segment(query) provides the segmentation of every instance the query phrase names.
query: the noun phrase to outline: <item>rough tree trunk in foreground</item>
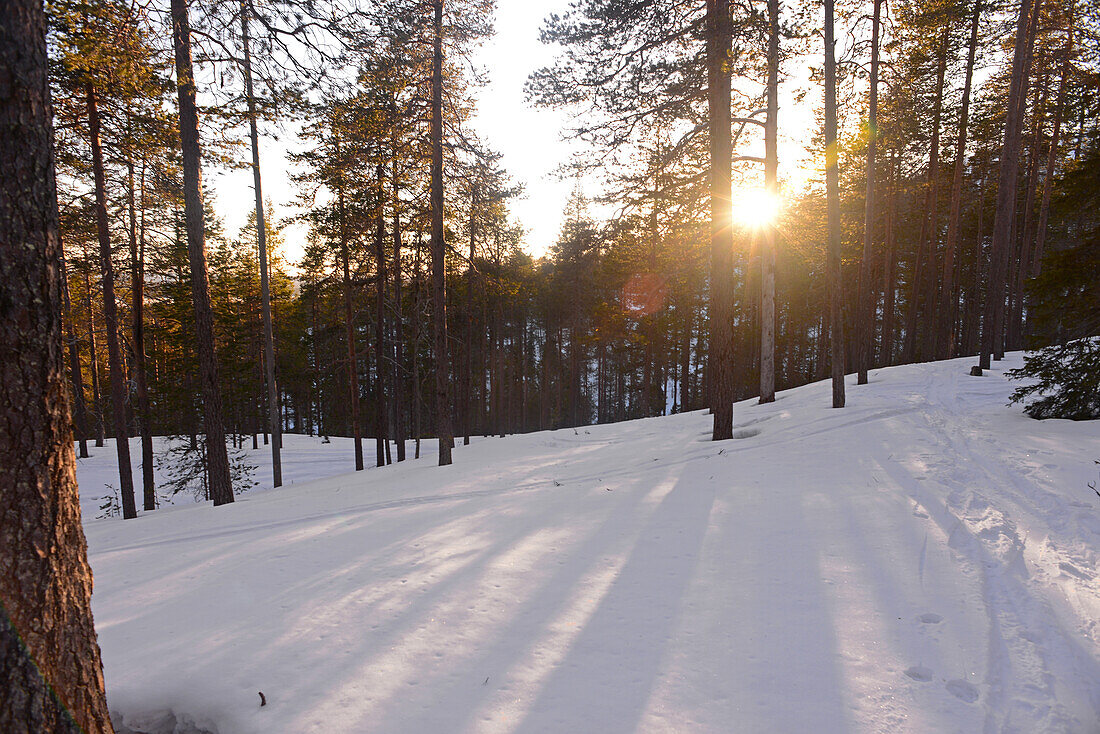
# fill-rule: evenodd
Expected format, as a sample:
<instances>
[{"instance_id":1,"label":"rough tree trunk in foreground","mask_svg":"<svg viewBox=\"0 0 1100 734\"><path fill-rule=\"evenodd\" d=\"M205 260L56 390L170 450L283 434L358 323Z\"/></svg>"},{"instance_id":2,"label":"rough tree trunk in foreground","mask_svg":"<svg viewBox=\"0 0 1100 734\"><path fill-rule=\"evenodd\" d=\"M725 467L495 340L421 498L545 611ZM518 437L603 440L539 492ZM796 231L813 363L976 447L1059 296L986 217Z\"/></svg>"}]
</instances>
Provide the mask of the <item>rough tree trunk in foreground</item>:
<instances>
[{"instance_id":1,"label":"rough tree trunk in foreground","mask_svg":"<svg viewBox=\"0 0 1100 734\"><path fill-rule=\"evenodd\" d=\"M710 328L710 347L708 357L708 374L710 405L713 416L712 440L733 438L733 355L732 332L733 300L733 250L731 172L732 167L731 150L730 72L732 36L729 0L707 0L708 97L710 136L710 166L709 185L711 217Z\"/></svg>"},{"instance_id":2,"label":"rough tree trunk in foreground","mask_svg":"<svg viewBox=\"0 0 1100 734\"><path fill-rule=\"evenodd\" d=\"M834 408L845 407L845 387L844 382L845 364L841 294L840 218L838 168L835 49L834 30L834 0L826 0L824 37L825 43L825 141L828 235L827 265L830 337L830 356L832 383L832 404Z\"/></svg>"},{"instance_id":3,"label":"rough tree trunk in foreground","mask_svg":"<svg viewBox=\"0 0 1100 734\"><path fill-rule=\"evenodd\" d=\"M203 209L201 194L201 154L191 52L187 0L172 0L171 7L179 106L179 119L183 168L185 216L201 388L210 496L216 506L234 501L226 444L213 331L213 319L207 274Z\"/></svg>"},{"instance_id":4,"label":"rough tree trunk in foreground","mask_svg":"<svg viewBox=\"0 0 1100 734\"><path fill-rule=\"evenodd\" d=\"M61 264L47 72L44 13L40 0L9 0L0 14L0 150L0 326L0 491L0 701L0 731L101 734L112 732L105 699L102 668L90 607L92 579L87 560L75 474L75 461L63 365Z\"/></svg>"},{"instance_id":5,"label":"rough tree trunk in foreground","mask_svg":"<svg viewBox=\"0 0 1100 734\"><path fill-rule=\"evenodd\" d=\"M431 173L430 196L431 222L431 285L433 317L433 348L435 363L435 416L436 432L439 439L439 466L452 464L451 453L453 438L451 412L447 326L446 322L444 221L442 99L443 73L443 0L434 0L434 29L431 89Z\"/></svg>"}]
</instances>

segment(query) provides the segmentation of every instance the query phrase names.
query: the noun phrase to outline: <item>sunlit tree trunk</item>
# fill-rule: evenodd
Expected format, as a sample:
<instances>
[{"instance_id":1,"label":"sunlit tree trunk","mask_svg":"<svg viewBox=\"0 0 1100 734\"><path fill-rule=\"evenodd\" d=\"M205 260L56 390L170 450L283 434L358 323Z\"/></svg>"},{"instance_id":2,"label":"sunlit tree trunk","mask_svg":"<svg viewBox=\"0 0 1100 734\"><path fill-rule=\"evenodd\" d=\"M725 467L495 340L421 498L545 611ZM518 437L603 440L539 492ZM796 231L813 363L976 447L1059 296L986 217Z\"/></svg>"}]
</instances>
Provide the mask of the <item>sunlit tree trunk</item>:
<instances>
[{"instance_id":1,"label":"sunlit tree trunk","mask_svg":"<svg viewBox=\"0 0 1100 734\"><path fill-rule=\"evenodd\" d=\"M62 250L59 235L43 6L39 0L10 0L0 14L0 182L0 299L5 314L0 319L0 426L1 505L4 509L0 530L0 731L109 734L112 730L104 692L102 667L90 605L92 577L87 560L75 472L75 460L65 382L62 340Z\"/></svg>"}]
</instances>

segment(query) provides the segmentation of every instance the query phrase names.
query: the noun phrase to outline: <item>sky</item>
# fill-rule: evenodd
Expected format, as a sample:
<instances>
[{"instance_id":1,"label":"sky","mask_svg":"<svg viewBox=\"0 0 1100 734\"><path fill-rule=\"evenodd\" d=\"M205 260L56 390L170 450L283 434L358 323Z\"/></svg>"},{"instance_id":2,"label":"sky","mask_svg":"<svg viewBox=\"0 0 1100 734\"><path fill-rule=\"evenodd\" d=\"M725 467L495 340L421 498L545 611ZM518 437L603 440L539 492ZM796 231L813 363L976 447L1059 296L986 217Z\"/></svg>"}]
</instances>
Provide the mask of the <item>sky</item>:
<instances>
[{"instance_id":1,"label":"sky","mask_svg":"<svg viewBox=\"0 0 1100 734\"><path fill-rule=\"evenodd\" d=\"M540 43L538 35L544 17L568 9L568 0L498 0L495 35L475 54L475 63L487 70L488 84L477 91L478 111L471 124L484 142L502 155L501 167L526 188L523 198L510 201L512 216L526 229L524 248L534 256L543 255L559 234L561 216L575 182L560 179L554 174L559 165L568 161L576 145L561 138L569 123L568 112L530 106L524 99L523 85L531 72L552 62L557 49ZM811 104L795 102L795 91L809 77L805 59L788 65L786 82L781 86L780 111L780 177L798 188L805 175L801 168L809 136L815 128ZM289 219L301 211L294 205L299 191L290 177L291 167L286 154L301 145L291 130L270 130L261 139L261 163L265 199L271 199L279 219ZM216 193L215 209L225 222L227 232L234 235L246 222L247 213L254 207L251 169L207 171ZM305 225L293 224L284 228L284 257L292 264L302 256L307 232ZM744 152L762 156L762 150ZM590 196L599 192L585 191Z\"/></svg>"},{"instance_id":2,"label":"sky","mask_svg":"<svg viewBox=\"0 0 1100 734\"><path fill-rule=\"evenodd\" d=\"M561 131L567 127L567 114L553 110L536 109L524 102L523 86L530 72L553 61L554 49L539 42L538 33L544 16L567 9L567 0L499 0L496 17L496 35L477 52L474 62L487 69L488 85L478 90L478 112L471 124L483 141L502 154L501 165L517 183L525 185L525 197L509 202L513 217L526 228L525 249L535 255L543 254L557 238L561 217L574 182L558 180L554 173L558 165L568 160L572 150L571 144L562 140ZM300 211L294 204L299 191L290 177L291 167L286 154L301 145L290 129L275 132L279 140L267 135L260 139L264 197L271 200L279 218L289 218ZM228 233L234 234L246 223L247 214L254 206L251 170L245 169L230 171L209 169L206 173L214 187L218 214L224 219ZM293 224L284 230L286 259L293 264L302 255L307 228Z\"/></svg>"}]
</instances>

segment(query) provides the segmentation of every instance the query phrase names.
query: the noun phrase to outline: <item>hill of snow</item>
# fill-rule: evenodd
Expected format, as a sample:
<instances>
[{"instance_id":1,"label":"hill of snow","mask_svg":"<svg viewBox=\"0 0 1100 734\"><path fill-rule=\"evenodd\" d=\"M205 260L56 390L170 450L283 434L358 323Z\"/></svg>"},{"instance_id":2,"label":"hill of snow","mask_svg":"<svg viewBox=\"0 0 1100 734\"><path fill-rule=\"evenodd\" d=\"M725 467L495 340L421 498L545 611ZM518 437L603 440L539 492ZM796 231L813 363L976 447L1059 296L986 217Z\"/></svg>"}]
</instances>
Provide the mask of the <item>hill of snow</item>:
<instances>
[{"instance_id":1,"label":"hill of snow","mask_svg":"<svg viewBox=\"0 0 1100 734\"><path fill-rule=\"evenodd\" d=\"M457 447L454 466L439 469L431 452L419 461L309 481L299 467L321 474L347 467L349 448L289 436L285 471L295 485L243 496L230 507L188 506L127 521L84 518L96 584L93 600L111 710L135 731L207 731L222 734L337 732L988 732L1100 732L1100 501L1088 487L1100 458L1100 422L1034 421L1006 402L1012 386L996 371L982 378L968 377L969 359L873 371L869 386L849 385L847 409L831 410L827 381L781 393L774 404L736 406L737 440L710 442L710 416L699 413L494 439ZM79 479L97 483L85 461ZM998 366L1018 366L1019 354Z\"/></svg>"}]
</instances>

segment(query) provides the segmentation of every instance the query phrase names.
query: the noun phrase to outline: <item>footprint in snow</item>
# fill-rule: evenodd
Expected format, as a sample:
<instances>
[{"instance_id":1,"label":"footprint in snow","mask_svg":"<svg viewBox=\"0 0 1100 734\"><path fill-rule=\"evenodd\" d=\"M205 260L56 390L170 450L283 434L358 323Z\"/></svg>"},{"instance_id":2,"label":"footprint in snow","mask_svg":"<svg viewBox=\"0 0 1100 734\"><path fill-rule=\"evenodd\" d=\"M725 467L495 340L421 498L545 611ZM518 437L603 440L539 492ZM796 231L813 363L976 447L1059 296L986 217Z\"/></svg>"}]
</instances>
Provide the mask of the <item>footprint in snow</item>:
<instances>
[{"instance_id":1,"label":"footprint in snow","mask_svg":"<svg viewBox=\"0 0 1100 734\"><path fill-rule=\"evenodd\" d=\"M979 697L979 692L976 686L964 680L956 679L948 682L946 685L947 690L961 700L967 703L973 703L977 701Z\"/></svg>"},{"instance_id":2,"label":"footprint in snow","mask_svg":"<svg viewBox=\"0 0 1100 734\"><path fill-rule=\"evenodd\" d=\"M934 613L925 613L918 616L918 618L921 623L928 624L939 624L943 619L942 615Z\"/></svg>"},{"instance_id":3,"label":"footprint in snow","mask_svg":"<svg viewBox=\"0 0 1100 734\"><path fill-rule=\"evenodd\" d=\"M933 675L933 671L927 667L921 666L914 666L909 668L905 671L905 675L916 681L923 682L931 682Z\"/></svg>"}]
</instances>

